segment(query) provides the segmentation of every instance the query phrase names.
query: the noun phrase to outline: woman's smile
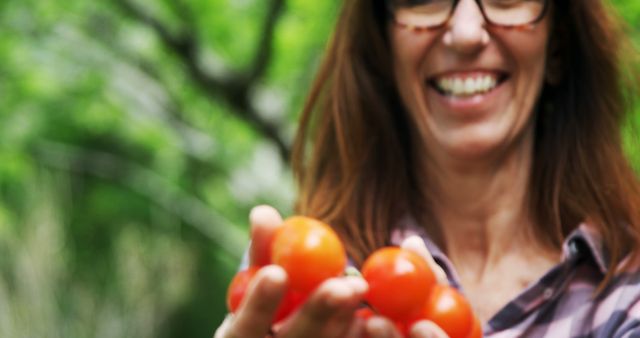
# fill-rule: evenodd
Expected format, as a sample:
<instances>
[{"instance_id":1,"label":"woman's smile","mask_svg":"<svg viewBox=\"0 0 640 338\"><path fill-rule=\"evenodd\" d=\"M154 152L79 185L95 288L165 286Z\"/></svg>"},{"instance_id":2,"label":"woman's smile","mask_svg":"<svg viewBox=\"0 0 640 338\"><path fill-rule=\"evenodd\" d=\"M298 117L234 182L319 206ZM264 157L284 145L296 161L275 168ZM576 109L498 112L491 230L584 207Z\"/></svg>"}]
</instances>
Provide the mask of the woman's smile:
<instances>
[{"instance_id":1,"label":"woman's smile","mask_svg":"<svg viewBox=\"0 0 640 338\"><path fill-rule=\"evenodd\" d=\"M520 29L507 29L488 25L475 1L461 1L444 26L431 30L415 32L391 24L390 29L395 78L398 90L405 107L414 120L422 135L428 152L467 163L470 159L495 158L496 153L506 149L525 151L530 150L510 147L529 133L535 115L536 103L543 84L549 34L549 20L545 18L533 25Z\"/></svg>"},{"instance_id":2,"label":"woman's smile","mask_svg":"<svg viewBox=\"0 0 640 338\"><path fill-rule=\"evenodd\" d=\"M470 118L474 118L489 110L496 105L496 97L503 91L505 82L509 79L508 72L492 70L474 70L470 71L450 71L431 77L426 81L427 93L427 104L431 103L435 104L434 109L445 109L458 118L466 119Z\"/></svg>"},{"instance_id":3,"label":"woman's smile","mask_svg":"<svg viewBox=\"0 0 640 338\"><path fill-rule=\"evenodd\" d=\"M496 71L473 71L469 72L450 72L445 74L434 76L426 82L438 91L441 95L454 99L464 99L490 92L503 82L506 78L506 74Z\"/></svg>"}]
</instances>

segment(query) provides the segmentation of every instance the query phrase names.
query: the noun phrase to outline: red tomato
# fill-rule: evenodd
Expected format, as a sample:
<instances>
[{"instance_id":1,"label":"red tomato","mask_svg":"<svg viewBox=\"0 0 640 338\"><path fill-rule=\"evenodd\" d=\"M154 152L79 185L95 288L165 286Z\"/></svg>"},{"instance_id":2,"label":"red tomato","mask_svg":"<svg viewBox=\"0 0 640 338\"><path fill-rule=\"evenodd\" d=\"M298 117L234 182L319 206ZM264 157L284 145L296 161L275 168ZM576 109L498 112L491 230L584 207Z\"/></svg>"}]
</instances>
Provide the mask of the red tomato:
<instances>
[{"instance_id":1,"label":"red tomato","mask_svg":"<svg viewBox=\"0 0 640 338\"><path fill-rule=\"evenodd\" d=\"M235 314L247 290L249 284L259 269L258 267L250 267L246 270L244 270L237 273L230 284L227 293L227 305L230 312ZM306 297L301 293L289 290L285 295L274 316L273 323L276 323L286 318L304 303Z\"/></svg>"},{"instance_id":2,"label":"red tomato","mask_svg":"<svg viewBox=\"0 0 640 338\"><path fill-rule=\"evenodd\" d=\"M310 218L301 216L295 216L285 220L283 225L275 234L271 248L271 258L272 262L284 268L288 275L289 281L289 287L293 290L307 294L317 287L320 283L329 278L339 276L343 273L347 263L346 252L337 234L326 224Z\"/></svg>"},{"instance_id":3,"label":"red tomato","mask_svg":"<svg viewBox=\"0 0 640 338\"><path fill-rule=\"evenodd\" d=\"M290 315L302 305L306 299L306 295L295 291L289 290L286 294L279 307L273 319L273 323L277 323L285 319Z\"/></svg>"},{"instance_id":4,"label":"red tomato","mask_svg":"<svg viewBox=\"0 0 640 338\"><path fill-rule=\"evenodd\" d=\"M236 274L232 280L228 288L227 293L227 306L230 312L233 313L237 310L242 300L250 282L258 270L258 267L251 267L246 270L241 271Z\"/></svg>"},{"instance_id":5,"label":"red tomato","mask_svg":"<svg viewBox=\"0 0 640 338\"><path fill-rule=\"evenodd\" d=\"M395 321L405 321L418 315L423 307L436 281L434 274L423 259L415 253L395 247L388 247L377 250L364 262L362 269L362 275L369 285L369 290L365 298L369 304L381 314Z\"/></svg>"},{"instance_id":6,"label":"red tomato","mask_svg":"<svg viewBox=\"0 0 640 338\"><path fill-rule=\"evenodd\" d=\"M405 322L395 321L394 324L396 328L396 330L400 333L402 337L409 337L410 335L409 336L410 325L409 325Z\"/></svg>"},{"instance_id":7,"label":"red tomato","mask_svg":"<svg viewBox=\"0 0 640 338\"><path fill-rule=\"evenodd\" d=\"M450 338L467 338L471 332L473 325L474 315L470 305L466 299L453 287L444 285L436 285L424 307L423 317L432 321L440 327L448 334Z\"/></svg>"},{"instance_id":8,"label":"red tomato","mask_svg":"<svg viewBox=\"0 0 640 338\"><path fill-rule=\"evenodd\" d=\"M373 310L367 307L363 307L356 310L355 315L356 318L359 318L365 321L374 316L375 314ZM361 336L361 338L370 338L366 332L363 327L363 332Z\"/></svg>"},{"instance_id":9,"label":"red tomato","mask_svg":"<svg viewBox=\"0 0 640 338\"><path fill-rule=\"evenodd\" d=\"M482 327L479 318L476 316L474 316L473 321L473 325L470 334L466 337L469 338L482 338L483 336Z\"/></svg>"},{"instance_id":10,"label":"red tomato","mask_svg":"<svg viewBox=\"0 0 640 338\"><path fill-rule=\"evenodd\" d=\"M363 307L356 310L355 315L358 318L362 318L360 319L366 320L374 316L375 314L375 312L371 309L367 307Z\"/></svg>"}]
</instances>

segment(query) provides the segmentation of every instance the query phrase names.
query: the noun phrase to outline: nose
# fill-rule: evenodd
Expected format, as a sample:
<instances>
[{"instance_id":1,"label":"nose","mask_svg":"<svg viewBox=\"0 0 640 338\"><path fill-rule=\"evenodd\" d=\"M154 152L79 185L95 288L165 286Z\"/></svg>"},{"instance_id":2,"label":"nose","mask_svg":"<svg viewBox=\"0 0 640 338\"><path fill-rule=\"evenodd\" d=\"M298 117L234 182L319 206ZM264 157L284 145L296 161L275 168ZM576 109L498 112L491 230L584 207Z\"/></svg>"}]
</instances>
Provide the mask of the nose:
<instances>
[{"instance_id":1,"label":"nose","mask_svg":"<svg viewBox=\"0 0 640 338\"><path fill-rule=\"evenodd\" d=\"M486 21L477 2L473 0L460 0L447 24L447 29L443 37L444 44L462 54L472 54L477 52L489 43L489 34L486 28Z\"/></svg>"}]
</instances>

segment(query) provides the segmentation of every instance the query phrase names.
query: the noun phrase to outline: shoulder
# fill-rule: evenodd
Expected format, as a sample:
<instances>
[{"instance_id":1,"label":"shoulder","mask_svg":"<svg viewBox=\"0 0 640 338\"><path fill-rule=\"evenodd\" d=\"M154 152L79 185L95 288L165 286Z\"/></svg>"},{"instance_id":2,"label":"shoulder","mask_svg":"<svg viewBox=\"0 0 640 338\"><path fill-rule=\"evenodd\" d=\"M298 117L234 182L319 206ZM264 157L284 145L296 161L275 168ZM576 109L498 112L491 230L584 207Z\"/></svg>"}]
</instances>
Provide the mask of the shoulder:
<instances>
[{"instance_id":1,"label":"shoulder","mask_svg":"<svg viewBox=\"0 0 640 338\"><path fill-rule=\"evenodd\" d=\"M640 334L640 269L635 266L618 273L606 287L595 297L591 306L591 335L595 337L626 337L633 333Z\"/></svg>"},{"instance_id":2,"label":"shoulder","mask_svg":"<svg viewBox=\"0 0 640 338\"><path fill-rule=\"evenodd\" d=\"M570 237L568 246L578 247L579 253L573 277L560 301L565 304L558 306L564 309L571 320L575 337L627 337L631 335L640 335L640 264L630 256L626 257L618 266L609 266L607 249L602 243L598 233L589 227L582 227ZM616 269L615 273L609 282L602 286L605 276L610 269Z\"/></svg>"}]
</instances>

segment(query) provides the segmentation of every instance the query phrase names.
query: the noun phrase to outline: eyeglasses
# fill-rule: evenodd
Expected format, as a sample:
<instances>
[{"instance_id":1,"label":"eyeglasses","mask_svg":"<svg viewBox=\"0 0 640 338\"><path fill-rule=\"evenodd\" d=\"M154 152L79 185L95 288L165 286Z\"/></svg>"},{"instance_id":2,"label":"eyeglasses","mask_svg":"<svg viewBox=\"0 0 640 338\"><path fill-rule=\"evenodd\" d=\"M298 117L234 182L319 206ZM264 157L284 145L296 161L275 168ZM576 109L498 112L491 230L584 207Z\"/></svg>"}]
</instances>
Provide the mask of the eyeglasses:
<instances>
[{"instance_id":1,"label":"eyeglasses","mask_svg":"<svg viewBox=\"0 0 640 338\"><path fill-rule=\"evenodd\" d=\"M446 25L460 0L388 0L387 4L395 23L403 27L420 31L440 28ZM475 0L486 22L491 25L506 28L524 28L535 24L543 18L547 10L549 0Z\"/></svg>"}]
</instances>

